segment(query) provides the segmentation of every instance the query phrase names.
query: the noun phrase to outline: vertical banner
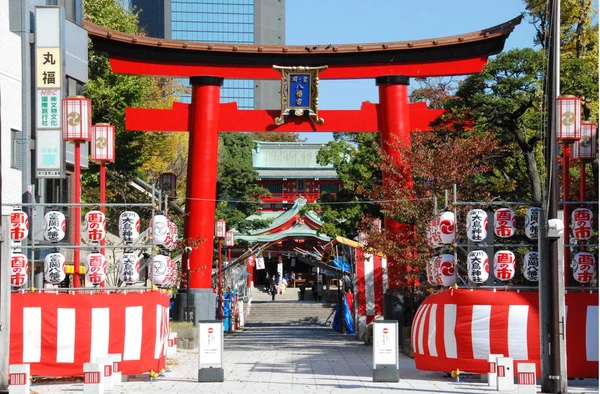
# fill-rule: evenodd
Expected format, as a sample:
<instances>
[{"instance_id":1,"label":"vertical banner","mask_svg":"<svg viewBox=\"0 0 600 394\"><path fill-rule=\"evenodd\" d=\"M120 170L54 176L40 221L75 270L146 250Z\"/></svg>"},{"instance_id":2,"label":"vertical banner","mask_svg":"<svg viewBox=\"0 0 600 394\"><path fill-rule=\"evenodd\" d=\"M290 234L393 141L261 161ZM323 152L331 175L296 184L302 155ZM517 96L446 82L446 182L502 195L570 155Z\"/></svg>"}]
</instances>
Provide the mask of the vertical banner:
<instances>
[{"instance_id":1,"label":"vertical banner","mask_svg":"<svg viewBox=\"0 0 600 394\"><path fill-rule=\"evenodd\" d=\"M35 66L36 100L35 104L36 118L36 177L41 178L63 178L65 174L64 162L65 163L64 143L61 137L61 108L64 68L63 43L64 19L61 6L42 6L35 9L35 30L36 34L35 45Z\"/></svg>"}]
</instances>

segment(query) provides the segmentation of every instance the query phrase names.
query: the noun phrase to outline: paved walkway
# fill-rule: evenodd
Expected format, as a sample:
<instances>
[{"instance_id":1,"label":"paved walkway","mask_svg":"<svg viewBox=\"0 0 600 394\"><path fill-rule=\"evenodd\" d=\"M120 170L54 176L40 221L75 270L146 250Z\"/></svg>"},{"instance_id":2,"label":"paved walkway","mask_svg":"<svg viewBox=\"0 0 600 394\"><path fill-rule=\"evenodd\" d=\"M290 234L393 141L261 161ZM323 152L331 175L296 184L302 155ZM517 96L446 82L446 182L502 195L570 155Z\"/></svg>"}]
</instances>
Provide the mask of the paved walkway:
<instances>
[{"instance_id":1,"label":"paved walkway","mask_svg":"<svg viewBox=\"0 0 600 394\"><path fill-rule=\"evenodd\" d=\"M167 393L180 394L203 393L234 393L238 394L258 392L269 393L314 393L322 394L341 391L358 393L395 391L399 393L465 393L494 393L485 383L480 383L478 375L464 376L464 383L457 383L442 373L415 370L413 359L402 356L400 360L400 383L373 383L372 378L372 348L350 337L337 334L331 328L311 327L257 327L248 329L241 333L227 334L225 338L225 381L221 383L197 383L197 351L179 350L175 359L171 360L171 370L154 382L149 382L147 376L133 377L119 388L112 390L112 393ZM31 389L41 394L82 393L83 383L45 383L35 385ZM570 392L581 393L598 393L598 380L569 381Z\"/></svg>"}]
</instances>

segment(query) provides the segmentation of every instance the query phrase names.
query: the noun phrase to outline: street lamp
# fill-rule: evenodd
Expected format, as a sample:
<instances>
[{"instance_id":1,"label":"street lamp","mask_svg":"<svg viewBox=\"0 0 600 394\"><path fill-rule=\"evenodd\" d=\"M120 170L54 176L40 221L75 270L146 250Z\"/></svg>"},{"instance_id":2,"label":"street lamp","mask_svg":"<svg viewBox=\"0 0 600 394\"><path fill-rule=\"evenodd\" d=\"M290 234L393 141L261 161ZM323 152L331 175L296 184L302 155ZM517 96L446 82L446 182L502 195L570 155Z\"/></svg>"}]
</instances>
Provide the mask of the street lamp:
<instances>
[{"instance_id":1,"label":"street lamp","mask_svg":"<svg viewBox=\"0 0 600 394\"><path fill-rule=\"evenodd\" d=\"M231 248L234 246L235 242L235 235L234 231L226 231L225 244L228 249L228 262L231 263Z\"/></svg>"},{"instance_id":2,"label":"street lamp","mask_svg":"<svg viewBox=\"0 0 600 394\"><path fill-rule=\"evenodd\" d=\"M80 260L80 250L78 247L80 243L81 209L79 204L81 203L80 143L90 141L91 137L90 132L92 115L91 100L81 96L76 96L63 99L62 106L62 129L63 139L74 143L74 204L73 212L74 236L73 236L75 248L73 252L74 264L74 271L73 284L75 288L80 287L80 278L79 274Z\"/></svg>"},{"instance_id":3,"label":"street lamp","mask_svg":"<svg viewBox=\"0 0 600 394\"><path fill-rule=\"evenodd\" d=\"M223 313L223 294L222 271L222 242L226 235L226 222L223 220L217 220L215 223L215 237L219 240L218 247L218 286L217 290L218 298L218 304L217 319L222 321Z\"/></svg>"}]
</instances>

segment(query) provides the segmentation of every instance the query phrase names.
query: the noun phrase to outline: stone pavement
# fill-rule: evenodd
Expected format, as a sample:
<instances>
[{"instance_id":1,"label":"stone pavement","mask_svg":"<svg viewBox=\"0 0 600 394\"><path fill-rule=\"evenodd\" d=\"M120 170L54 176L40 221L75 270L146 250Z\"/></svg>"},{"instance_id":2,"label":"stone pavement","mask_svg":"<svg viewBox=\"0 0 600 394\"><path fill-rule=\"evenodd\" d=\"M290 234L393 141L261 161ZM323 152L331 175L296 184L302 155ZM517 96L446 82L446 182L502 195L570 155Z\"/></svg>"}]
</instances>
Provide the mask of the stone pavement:
<instances>
[{"instance_id":1,"label":"stone pavement","mask_svg":"<svg viewBox=\"0 0 600 394\"><path fill-rule=\"evenodd\" d=\"M197 383L197 351L179 350L176 357L170 360L171 370L154 382L149 382L147 375L132 377L119 388L113 389L111 393L147 394L158 393L188 394L193 393L252 393L256 392L279 393L317 393L321 394L341 391L358 393L395 391L399 393L496 393L480 381L478 375L462 376L465 382L457 383L443 373L416 370L412 358L400 356L400 383L376 383L372 381L372 348L350 337L335 333L331 328L317 327L254 327L239 333L226 334L224 359L225 381L221 383ZM83 383L58 383L44 382L31 387L40 394L82 393ZM580 393L598 393L598 379L580 381L569 381L569 392Z\"/></svg>"}]
</instances>

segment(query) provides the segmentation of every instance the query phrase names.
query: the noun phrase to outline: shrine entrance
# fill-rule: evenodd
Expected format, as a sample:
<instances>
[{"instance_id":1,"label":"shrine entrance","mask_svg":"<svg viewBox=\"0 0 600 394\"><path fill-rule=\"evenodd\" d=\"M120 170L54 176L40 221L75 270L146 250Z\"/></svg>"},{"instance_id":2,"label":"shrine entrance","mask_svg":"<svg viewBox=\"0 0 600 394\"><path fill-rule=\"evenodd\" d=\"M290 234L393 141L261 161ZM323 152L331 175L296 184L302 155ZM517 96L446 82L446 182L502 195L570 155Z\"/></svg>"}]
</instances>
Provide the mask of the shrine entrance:
<instances>
[{"instance_id":1,"label":"shrine entrance","mask_svg":"<svg viewBox=\"0 0 600 394\"><path fill-rule=\"evenodd\" d=\"M522 18L518 17L503 24L480 31L450 37L402 42L333 45L325 47L241 45L176 41L125 34L86 22L85 26L96 50L106 52L110 58L112 70L117 73L149 76L190 78L192 104L175 103L171 110L129 108L126 112L126 129L141 131L190 131L184 238L212 240L214 235L214 220L219 132L380 132L383 149L392 157L399 158L391 144L397 139L410 145L410 133L415 130L428 131L430 123L443 111L428 109L425 103L408 103L408 87L410 78L464 75L481 72L489 57L502 51L505 41ZM316 84L319 79L372 79L379 88L379 104L363 103L360 110L317 110ZM282 79L282 110L237 110L237 103L220 103L220 90L224 79ZM185 304L195 306L197 319L212 319L214 300L211 288L213 253L212 242L204 242L189 253L189 281L180 294ZM287 94L298 86L293 76L305 75L314 95L297 102ZM387 231L398 232L402 225L386 217L384 224ZM388 274L390 281L403 276L399 269L391 265Z\"/></svg>"}]
</instances>

